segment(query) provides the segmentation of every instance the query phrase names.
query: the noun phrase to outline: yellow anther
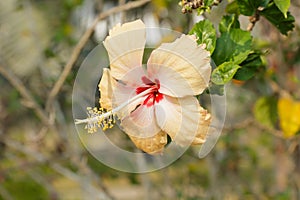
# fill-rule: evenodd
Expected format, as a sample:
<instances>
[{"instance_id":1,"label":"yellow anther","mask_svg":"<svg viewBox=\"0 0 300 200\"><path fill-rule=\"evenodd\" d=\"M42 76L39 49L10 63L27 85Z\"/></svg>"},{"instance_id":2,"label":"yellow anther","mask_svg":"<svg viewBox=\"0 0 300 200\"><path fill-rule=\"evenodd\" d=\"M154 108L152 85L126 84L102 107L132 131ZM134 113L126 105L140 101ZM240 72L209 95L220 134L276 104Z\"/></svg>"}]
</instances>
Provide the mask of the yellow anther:
<instances>
[{"instance_id":1,"label":"yellow anther","mask_svg":"<svg viewBox=\"0 0 300 200\"><path fill-rule=\"evenodd\" d=\"M108 112L104 109L103 108L99 108L99 109L95 107L96 108L87 107L88 118L84 121L88 124L85 127L85 129L88 129L88 133L92 133L96 132L98 128L100 128L105 131L106 130L109 128L112 128L114 123L116 122L115 120L115 116L112 111L108 111Z\"/></svg>"}]
</instances>

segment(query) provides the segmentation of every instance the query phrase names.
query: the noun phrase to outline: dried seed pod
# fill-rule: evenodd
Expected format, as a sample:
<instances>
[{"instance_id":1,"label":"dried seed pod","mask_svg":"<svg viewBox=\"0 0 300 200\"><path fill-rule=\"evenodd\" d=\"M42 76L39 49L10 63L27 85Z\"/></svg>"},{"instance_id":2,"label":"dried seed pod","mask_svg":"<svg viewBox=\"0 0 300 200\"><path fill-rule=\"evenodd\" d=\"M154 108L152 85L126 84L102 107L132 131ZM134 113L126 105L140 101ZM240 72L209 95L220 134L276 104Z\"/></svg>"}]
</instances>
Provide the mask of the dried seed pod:
<instances>
[{"instance_id":1,"label":"dried seed pod","mask_svg":"<svg viewBox=\"0 0 300 200\"><path fill-rule=\"evenodd\" d=\"M182 0L180 3L180 4L182 7L182 13L184 13L184 14L188 12L191 13L193 9L196 9L202 7L204 4L203 0Z\"/></svg>"}]
</instances>

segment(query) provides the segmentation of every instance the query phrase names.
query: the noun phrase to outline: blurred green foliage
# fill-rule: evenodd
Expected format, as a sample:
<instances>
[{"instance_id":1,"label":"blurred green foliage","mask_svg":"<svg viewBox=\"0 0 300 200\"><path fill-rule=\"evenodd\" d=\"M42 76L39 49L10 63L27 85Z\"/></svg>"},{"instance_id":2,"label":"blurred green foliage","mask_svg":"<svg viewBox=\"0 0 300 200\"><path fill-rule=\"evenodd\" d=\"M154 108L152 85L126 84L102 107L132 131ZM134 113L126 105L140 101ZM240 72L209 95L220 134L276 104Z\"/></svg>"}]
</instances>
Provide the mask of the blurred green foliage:
<instances>
[{"instance_id":1,"label":"blurred green foliage","mask_svg":"<svg viewBox=\"0 0 300 200\"><path fill-rule=\"evenodd\" d=\"M25 174L21 171L15 171L9 175L6 176L4 181L1 183L4 188L9 192L12 198L18 200L22 200L20 199L26 200L41 199L46 200L51 199L50 196L47 191L42 185L38 183L25 173ZM6 199L0 196L0 200L1 199L5 200Z\"/></svg>"}]
</instances>

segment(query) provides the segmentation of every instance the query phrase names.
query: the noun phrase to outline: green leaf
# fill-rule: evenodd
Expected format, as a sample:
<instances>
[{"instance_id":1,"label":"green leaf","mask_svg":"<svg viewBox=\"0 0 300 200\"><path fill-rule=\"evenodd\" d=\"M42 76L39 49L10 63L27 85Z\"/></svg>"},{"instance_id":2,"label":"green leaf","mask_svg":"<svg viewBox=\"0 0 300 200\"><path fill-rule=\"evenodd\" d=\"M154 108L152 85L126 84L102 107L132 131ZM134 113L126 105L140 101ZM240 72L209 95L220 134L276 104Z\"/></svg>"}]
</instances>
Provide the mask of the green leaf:
<instances>
[{"instance_id":1,"label":"green leaf","mask_svg":"<svg viewBox=\"0 0 300 200\"><path fill-rule=\"evenodd\" d=\"M213 94L211 95L216 94L221 96L224 95L224 85L217 85L213 83L210 83L210 84L206 91L208 94Z\"/></svg>"},{"instance_id":2,"label":"green leaf","mask_svg":"<svg viewBox=\"0 0 300 200\"><path fill-rule=\"evenodd\" d=\"M216 84L217 85L223 85L230 81L233 77L237 71L240 67L240 66L231 62L226 62L222 64L215 69L214 70L212 73L212 77L211 78L212 82Z\"/></svg>"},{"instance_id":3,"label":"green leaf","mask_svg":"<svg viewBox=\"0 0 300 200\"><path fill-rule=\"evenodd\" d=\"M285 35L295 27L294 24L295 20L293 16L288 12L287 13L287 17L284 16L284 15L277 7L274 3L271 3L268 7L261 11L260 14L263 16L273 24L281 33Z\"/></svg>"},{"instance_id":4,"label":"green leaf","mask_svg":"<svg viewBox=\"0 0 300 200\"><path fill-rule=\"evenodd\" d=\"M266 126L271 128L274 127L275 123L276 123L278 118L277 111L277 100L275 97L271 96L267 97L262 97L257 100L254 107L254 115L257 121Z\"/></svg>"},{"instance_id":5,"label":"green leaf","mask_svg":"<svg viewBox=\"0 0 300 200\"><path fill-rule=\"evenodd\" d=\"M237 0L238 5L239 7L240 13L247 16L251 16L255 13L256 9L257 8L253 5L251 0L250 1L246 0Z\"/></svg>"},{"instance_id":6,"label":"green leaf","mask_svg":"<svg viewBox=\"0 0 300 200\"><path fill-rule=\"evenodd\" d=\"M240 13L239 6L237 1L234 1L230 3L226 6L225 11L230 14L233 14L240 15Z\"/></svg>"},{"instance_id":7,"label":"green leaf","mask_svg":"<svg viewBox=\"0 0 300 200\"><path fill-rule=\"evenodd\" d=\"M290 6L290 0L274 0L275 5L276 5L283 14L286 19L287 17L287 13L288 9Z\"/></svg>"},{"instance_id":8,"label":"green leaf","mask_svg":"<svg viewBox=\"0 0 300 200\"><path fill-rule=\"evenodd\" d=\"M229 32L231 28L238 28L236 29L240 28L240 24L238 20L236 15L224 15L220 23L219 24L219 29L221 33L225 32Z\"/></svg>"},{"instance_id":9,"label":"green leaf","mask_svg":"<svg viewBox=\"0 0 300 200\"><path fill-rule=\"evenodd\" d=\"M214 53L213 52L212 57L217 66L223 63L223 62L227 62L230 61L235 63L233 64L239 64L246 59L249 53L251 52L252 38L250 33L246 31L244 31L240 29L232 29L228 32L225 32L221 34L221 36L217 39L216 46Z\"/></svg>"},{"instance_id":10,"label":"green leaf","mask_svg":"<svg viewBox=\"0 0 300 200\"><path fill-rule=\"evenodd\" d=\"M248 55L247 59L240 64L241 67L234 76L234 79L245 81L253 77L258 70L259 68L263 66L263 63L259 53L252 53Z\"/></svg>"},{"instance_id":11,"label":"green leaf","mask_svg":"<svg viewBox=\"0 0 300 200\"><path fill-rule=\"evenodd\" d=\"M194 34L197 36L197 40L198 44L206 44L206 49L212 54L215 48L216 44L216 30L215 30L213 25L210 21L206 20L204 20L195 24L193 28L190 30L189 34Z\"/></svg>"},{"instance_id":12,"label":"green leaf","mask_svg":"<svg viewBox=\"0 0 300 200\"><path fill-rule=\"evenodd\" d=\"M204 6L210 7L213 6L214 2L214 0L204 0Z\"/></svg>"},{"instance_id":13,"label":"green leaf","mask_svg":"<svg viewBox=\"0 0 300 200\"><path fill-rule=\"evenodd\" d=\"M269 1L270 0L237 0L237 1L239 8L241 14L248 16L253 16L256 11L258 7L266 7L268 5Z\"/></svg>"}]
</instances>

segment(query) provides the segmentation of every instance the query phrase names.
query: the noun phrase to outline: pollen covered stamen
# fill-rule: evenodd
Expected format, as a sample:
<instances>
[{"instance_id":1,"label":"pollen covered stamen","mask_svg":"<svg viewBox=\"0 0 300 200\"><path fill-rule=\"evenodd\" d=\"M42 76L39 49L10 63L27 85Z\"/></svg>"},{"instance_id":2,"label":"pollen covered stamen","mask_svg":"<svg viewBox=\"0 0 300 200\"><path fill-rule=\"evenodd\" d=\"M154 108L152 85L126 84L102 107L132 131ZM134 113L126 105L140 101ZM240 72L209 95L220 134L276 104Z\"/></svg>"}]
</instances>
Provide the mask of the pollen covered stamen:
<instances>
[{"instance_id":1,"label":"pollen covered stamen","mask_svg":"<svg viewBox=\"0 0 300 200\"><path fill-rule=\"evenodd\" d=\"M92 133L96 132L98 128L100 128L104 131L108 129L108 128L112 128L116 121L116 115L110 111L107 112L105 109L101 108L94 108L88 107L87 110L88 118L84 120L76 120L75 124L86 123L85 129L88 129L88 133Z\"/></svg>"},{"instance_id":2,"label":"pollen covered stamen","mask_svg":"<svg viewBox=\"0 0 300 200\"><path fill-rule=\"evenodd\" d=\"M100 108L99 109L95 107L95 108L88 107L87 110L88 117L85 119L77 119L75 120L75 124L81 124L86 123L85 129L88 129L88 133L92 133L96 132L98 128L102 128L103 131L107 130L108 128L112 128L116 121L117 116L116 114L131 103L140 98L152 92L152 88L147 88L147 89L125 102L124 102L120 105L112 110L108 111L106 109Z\"/></svg>"}]
</instances>

